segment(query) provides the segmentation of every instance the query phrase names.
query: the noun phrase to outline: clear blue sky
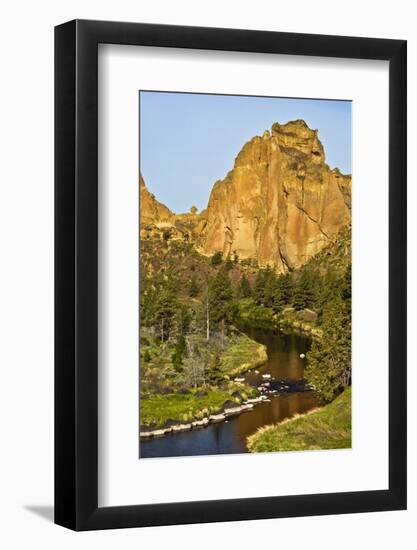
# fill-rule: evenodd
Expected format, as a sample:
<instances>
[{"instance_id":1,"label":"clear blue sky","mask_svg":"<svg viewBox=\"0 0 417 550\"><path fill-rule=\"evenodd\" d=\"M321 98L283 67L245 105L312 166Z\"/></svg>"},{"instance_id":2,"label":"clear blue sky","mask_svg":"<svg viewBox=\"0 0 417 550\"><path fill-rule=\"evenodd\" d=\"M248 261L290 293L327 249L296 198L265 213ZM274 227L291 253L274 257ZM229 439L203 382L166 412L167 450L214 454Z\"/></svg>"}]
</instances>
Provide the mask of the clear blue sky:
<instances>
[{"instance_id":1,"label":"clear blue sky","mask_svg":"<svg viewBox=\"0 0 417 550\"><path fill-rule=\"evenodd\" d=\"M337 167L344 173L351 173L351 101L339 101L216 95L157 92L140 92L140 170L149 189L158 199L176 213L187 212L193 204L200 210L206 208L211 188L216 180L221 179L233 168L234 160L243 145L255 135L260 135L275 122L284 123L296 119L304 119L310 128L320 130L318 135L324 146L327 162L331 168Z\"/></svg>"}]
</instances>

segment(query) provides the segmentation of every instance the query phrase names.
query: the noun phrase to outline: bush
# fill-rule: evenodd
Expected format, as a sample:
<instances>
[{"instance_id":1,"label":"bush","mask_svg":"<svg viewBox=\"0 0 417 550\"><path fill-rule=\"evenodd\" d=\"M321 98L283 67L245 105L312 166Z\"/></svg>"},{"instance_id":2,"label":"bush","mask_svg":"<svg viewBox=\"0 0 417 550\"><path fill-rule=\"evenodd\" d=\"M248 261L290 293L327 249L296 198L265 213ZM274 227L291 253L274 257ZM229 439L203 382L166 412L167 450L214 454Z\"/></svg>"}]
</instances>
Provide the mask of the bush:
<instances>
[{"instance_id":1,"label":"bush","mask_svg":"<svg viewBox=\"0 0 417 550\"><path fill-rule=\"evenodd\" d=\"M223 260L223 253L219 251L212 256L211 261L212 266L217 266L221 264Z\"/></svg>"}]
</instances>

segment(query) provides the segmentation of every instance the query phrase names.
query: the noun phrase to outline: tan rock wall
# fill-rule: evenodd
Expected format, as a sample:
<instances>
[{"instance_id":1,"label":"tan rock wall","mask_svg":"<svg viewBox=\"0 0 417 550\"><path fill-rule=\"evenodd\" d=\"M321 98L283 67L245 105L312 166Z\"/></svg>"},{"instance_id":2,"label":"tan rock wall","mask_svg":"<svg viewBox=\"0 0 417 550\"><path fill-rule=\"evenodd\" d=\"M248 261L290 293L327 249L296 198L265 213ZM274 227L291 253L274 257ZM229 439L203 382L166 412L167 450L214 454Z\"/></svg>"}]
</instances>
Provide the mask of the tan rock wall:
<instances>
[{"instance_id":1,"label":"tan rock wall","mask_svg":"<svg viewBox=\"0 0 417 550\"><path fill-rule=\"evenodd\" d=\"M221 250L225 255L236 252L240 258L256 258L260 265L273 265L280 271L302 265L323 248L350 220L350 200L351 178L343 175L337 170L330 170L326 164L323 147L317 136L317 131L309 129L303 121L295 121L284 125L274 124L271 133L265 132L263 137L255 137L244 146L236 159L234 168L225 178L214 185L207 209L203 214L196 246L206 255Z\"/></svg>"},{"instance_id":2,"label":"tan rock wall","mask_svg":"<svg viewBox=\"0 0 417 550\"><path fill-rule=\"evenodd\" d=\"M236 159L234 167L223 180L217 181L213 186L207 209L200 213L174 214L148 191L141 176L140 181L140 205L141 229L168 224L175 229L178 237L193 241L200 252L209 256L220 250L225 256L236 253L240 259L255 258L260 265L272 265L280 272L302 265L326 246L351 219L351 177L341 174L338 169L330 170L325 161L325 153L316 130L311 130L301 119L282 125L277 123L261 137L257 136L244 145Z\"/></svg>"}]
</instances>

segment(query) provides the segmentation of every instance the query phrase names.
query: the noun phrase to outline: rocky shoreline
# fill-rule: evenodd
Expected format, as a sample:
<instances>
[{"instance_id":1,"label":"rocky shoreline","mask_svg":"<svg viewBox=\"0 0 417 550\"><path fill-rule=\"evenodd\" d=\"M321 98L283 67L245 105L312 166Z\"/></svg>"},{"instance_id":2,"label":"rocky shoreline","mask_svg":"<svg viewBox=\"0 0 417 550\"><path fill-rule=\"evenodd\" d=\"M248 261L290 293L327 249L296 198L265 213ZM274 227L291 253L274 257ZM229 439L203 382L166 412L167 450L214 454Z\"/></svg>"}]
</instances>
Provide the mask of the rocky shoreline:
<instances>
[{"instance_id":1,"label":"rocky shoreline","mask_svg":"<svg viewBox=\"0 0 417 550\"><path fill-rule=\"evenodd\" d=\"M212 414L200 420L196 420L189 423L183 423L173 424L172 426L149 431L144 431L140 432L140 439L143 440L158 437L162 437L174 433L184 432L206 427L210 424L219 423L224 421L230 418L250 411L258 404L270 401L266 395L260 395L259 397L248 399L243 403L235 407L227 407L223 409L223 411L217 414Z\"/></svg>"},{"instance_id":2,"label":"rocky shoreline","mask_svg":"<svg viewBox=\"0 0 417 550\"><path fill-rule=\"evenodd\" d=\"M183 423L175 423L170 426L153 430L145 431L141 431L139 435L141 440L160 437L181 432L185 432L201 428L205 428L210 424L220 423L238 415L251 411L258 404L270 402L270 397L274 397L280 394L295 391L314 391L315 387L309 384L303 386L303 390L298 383L286 383L282 381L275 381L273 378L271 383L271 375L263 374L264 382L257 388L261 395L248 399L241 404L234 407L225 407L221 412L209 415L199 420Z\"/></svg>"}]
</instances>

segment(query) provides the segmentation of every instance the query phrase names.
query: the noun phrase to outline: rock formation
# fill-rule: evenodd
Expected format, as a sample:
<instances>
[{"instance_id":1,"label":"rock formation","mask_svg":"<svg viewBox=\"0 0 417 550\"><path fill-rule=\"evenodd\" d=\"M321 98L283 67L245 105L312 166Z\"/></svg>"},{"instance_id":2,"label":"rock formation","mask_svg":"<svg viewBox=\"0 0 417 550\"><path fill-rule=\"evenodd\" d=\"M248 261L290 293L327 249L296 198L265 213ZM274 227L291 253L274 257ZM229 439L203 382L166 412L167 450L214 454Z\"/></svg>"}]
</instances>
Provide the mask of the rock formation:
<instances>
[{"instance_id":1,"label":"rock formation","mask_svg":"<svg viewBox=\"0 0 417 550\"><path fill-rule=\"evenodd\" d=\"M157 200L154 195L150 193L145 184L142 175L140 175L140 220L141 228L146 225L152 225L165 222L169 222L173 220L174 214L164 205Z\"/></svg>"},{"instance_id":2,"label":"rock formation","mask_svg":"<svg viewBox=\"0 0 417 550\"><path fill-rule=\"evenodd\" d=\"M330 170L326 164L323 147L317 136L317 131L309 129L304 121L298 120L283 125L273 124L271 133L266 131L262 137L255 137L245 145L237 157L233 169L223 180L216 182L212 190L207 209L201 222L201 231L196 244L203 253L208 254L221 250L225 255L236 252L240 258L256 258L260 265L274 265L279 272L302 265L329 243L343 226L350 222L350 198L351 178L341 174L339 170Z\"/></svg>"},{"instance_id":3,"label":"rock formation","mask_svg":"<svg viewBox=\"0 0 417 550\"><path fill-rule=\"evenodd\" d=\"M195 242L196 233L195 230L200 223L200 218L195 207L191 208L189 213L181 214L175 214L163 204L158 201L155 197L147 188L142 175L140 175L140 233L141 239L155 239L185 240L189 242Z\"/></svg>"},{"instance_id":4,"label":"rock formation","mask_svg":"<svg viewBox=\"0 0 417 550\"><path fill-rule=\"evenodd\" d=\"M141 178L141 223L169 222L175 227L177 221L187 225L188 236L202 254L211 255L220 250L225 256L236 253L240 259L255 258L260 265L271 265L281 272L301 266L337 237L339 230L351 222L351 177L341 174L338 169L331 170L325 162L324 149L317 136L317 130L311 130L302 119L282 125L276 123L260 137L255 137L245 144L235 161L234 167L224 179L214 184L206 211L192 215L192 225L190 215L177 216L155 199L147 190Z\"/></svg>"}]
</instances>

